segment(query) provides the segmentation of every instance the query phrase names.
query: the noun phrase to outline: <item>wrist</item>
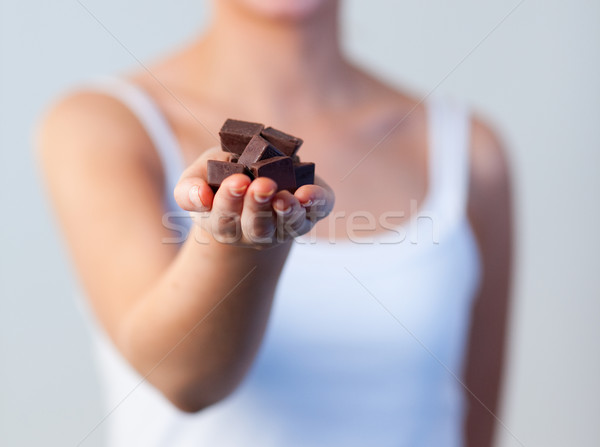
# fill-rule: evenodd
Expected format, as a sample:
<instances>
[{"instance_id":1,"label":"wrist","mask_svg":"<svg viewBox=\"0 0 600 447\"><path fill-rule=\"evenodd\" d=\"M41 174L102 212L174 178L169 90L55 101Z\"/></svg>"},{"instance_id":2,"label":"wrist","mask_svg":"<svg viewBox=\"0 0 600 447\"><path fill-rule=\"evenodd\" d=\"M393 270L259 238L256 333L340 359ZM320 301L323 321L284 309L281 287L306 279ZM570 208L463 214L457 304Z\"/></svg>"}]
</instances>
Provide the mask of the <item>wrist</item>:
<instances>
[{"instance_id":1,"label":"wrist","mask_svg":"<svg viewBox=\"0 0 600 447\"><path fill-rule=\"evenodd\" d=\"M251 264L255 265L271 261L276 263L284 261L291 246L291 240L277 244L237 244L229 243L217 240L207 231L199 225L194 225L191 229L188 237L185 243L189 250L196 253L204 261L208 261L217 265L221 263L229 266Z\"/></svg>"}]
</instances>

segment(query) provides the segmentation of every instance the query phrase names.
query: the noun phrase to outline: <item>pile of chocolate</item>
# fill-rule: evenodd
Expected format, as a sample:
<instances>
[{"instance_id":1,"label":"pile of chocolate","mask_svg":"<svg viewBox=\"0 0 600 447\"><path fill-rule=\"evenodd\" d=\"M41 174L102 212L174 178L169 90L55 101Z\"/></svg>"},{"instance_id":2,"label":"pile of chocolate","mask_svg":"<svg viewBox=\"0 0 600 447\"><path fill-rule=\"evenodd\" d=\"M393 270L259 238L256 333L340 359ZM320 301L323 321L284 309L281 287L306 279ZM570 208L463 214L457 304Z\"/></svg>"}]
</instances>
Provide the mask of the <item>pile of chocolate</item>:
<instances>
[{"instance_id":1,"label":"pile of chocolate","mask_svg":"<svg viewBox=\"0 0 600 447\"><path fill-rule=\"evenodd\" d=\"M283 190L294 191L301 186L314 183L315 163L301 162L297 154L303 140L270 127L265 128L263 124L227 119L219 132L222 149L233 155L230 162L214 160L209 160L207 166L207 181L215 193L224 179L229 176L236 173L242 173L253 179L257 177L269 177L278 184L278 191Z\"/></svg>"}]
</instances>

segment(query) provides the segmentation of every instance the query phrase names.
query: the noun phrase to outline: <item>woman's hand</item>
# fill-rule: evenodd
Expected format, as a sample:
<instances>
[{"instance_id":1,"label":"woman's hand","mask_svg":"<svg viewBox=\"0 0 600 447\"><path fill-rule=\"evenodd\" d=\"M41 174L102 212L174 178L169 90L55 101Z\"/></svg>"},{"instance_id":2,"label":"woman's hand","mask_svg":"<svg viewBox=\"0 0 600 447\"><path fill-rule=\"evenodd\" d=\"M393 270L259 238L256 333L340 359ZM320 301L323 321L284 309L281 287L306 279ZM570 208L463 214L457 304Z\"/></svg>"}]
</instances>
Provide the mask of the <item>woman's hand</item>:
<instances>
[{"instance_id":1,"label":"woman's hand","mask_svg":"<svg viewBox=\"0 0 600 447\"><path fill-rule=\"evenodd\" d=\"M174 191L175 199L181 208L191 212L195 223L219 242L239 246L243 246L261 249L280 244L294 237L302 235L310 231L317 221L327 216L333 207L334 195L330 187L317 177L314 185L306 185L301 187L293 194L287 191L277 191L277 184L269 178L259 177L253 181L244 174L234 174L224 180L218 191L214 194L206 180L206 166L209 159L229 161L232 156L216 147L205 152L191 165L184 171Z\"/></svg>"}]
</instances>

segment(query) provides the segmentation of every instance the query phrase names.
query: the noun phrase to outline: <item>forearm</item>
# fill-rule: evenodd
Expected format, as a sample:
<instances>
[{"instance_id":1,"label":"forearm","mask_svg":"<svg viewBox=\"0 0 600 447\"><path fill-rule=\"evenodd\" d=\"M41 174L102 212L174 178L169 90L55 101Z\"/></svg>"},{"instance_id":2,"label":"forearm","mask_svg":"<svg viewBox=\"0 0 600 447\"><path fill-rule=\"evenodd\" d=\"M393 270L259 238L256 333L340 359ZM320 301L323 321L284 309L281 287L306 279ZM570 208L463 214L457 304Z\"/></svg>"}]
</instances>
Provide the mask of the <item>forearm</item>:
<instances>
[{"instance_id":1,"label":"forearm","mask_svg":"<svg viewBox=\"0 0 600 447\"><path fill-rule=\"evenodd\" d=\"M291 244L286 244L261 251L221 244L213 240L207 244L198 242L191 236L184 244L176 257L166 270L136 303L121 322L117 344L131 364L143 375L177 405L191 410L198 409L217 401L226 395L235 387L250 365L259 346L267 323L275 287Z\"/></svg>"}]
</instances>

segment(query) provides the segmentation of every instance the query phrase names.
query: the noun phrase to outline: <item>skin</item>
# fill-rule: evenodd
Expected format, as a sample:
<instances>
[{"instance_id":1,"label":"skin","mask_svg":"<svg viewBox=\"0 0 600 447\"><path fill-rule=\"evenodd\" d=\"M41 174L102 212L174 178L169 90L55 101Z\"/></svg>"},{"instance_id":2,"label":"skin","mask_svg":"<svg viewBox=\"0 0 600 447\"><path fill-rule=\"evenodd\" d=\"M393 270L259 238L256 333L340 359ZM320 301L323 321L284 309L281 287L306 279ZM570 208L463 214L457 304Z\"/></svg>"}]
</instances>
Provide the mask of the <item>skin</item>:
<instances>
[{"instance_id":1,"label":"skin","mask_svg":"<svg viewBox=\"0 0 600 447\"><path fill-rule=\"evenodd\" d=\"M426 117L424 107L418 105L410 117L345 179L341 181L381 136L419 102L417 98L387 86L343 59L337 36L338 3L333 0L274 0L257 3L253 0L224 0L214 3L215 17L205 35L159 62L127 77L151 94L171 124L180 143L187 168L173 193L179 205L187 211L209 213L180 247L160 241L173 235L161 224L163 176L160 161L147 134L133 114L118 101L91 91L74 92L50 108L39 129L38 147L48 189L80 277L101 323L125 358L179 409L193 413L221 400L235 389L254 359L268 320L275 288L290 247L289 234L284 234L285 242L256 243L256 236L272 235L277 216L289 224L289 230L304 234L314 226L307 214L368 210L376 216L391 210L409 211L411 199L423 200L428 186ZM511 267L511 208L509 170L500 139L483 120L473 118L471 138L471 165L468 213L478 243L483 264L483 281L474 306L464 377L470 402L465 429L468 446L491 446L501 383ZM276 185L267 178L251 182L242 174L227 178L215 196L205 182L206 159L227 157L217 150L205 150L218 144L214 137L226 117L264 122L304 138L301 156L318 164L319 185L302 187L293 195L287 192L273 193ZM344 239L346 222L344 218L315 225L316 237ZM369 175L373 170L390 181L373 183ZM231 235L241 230L242 237L234 240ZM343 151L344 163L336 160ZM210 241L200 245L195 238Z\"/></svg>"}]
</instances>

